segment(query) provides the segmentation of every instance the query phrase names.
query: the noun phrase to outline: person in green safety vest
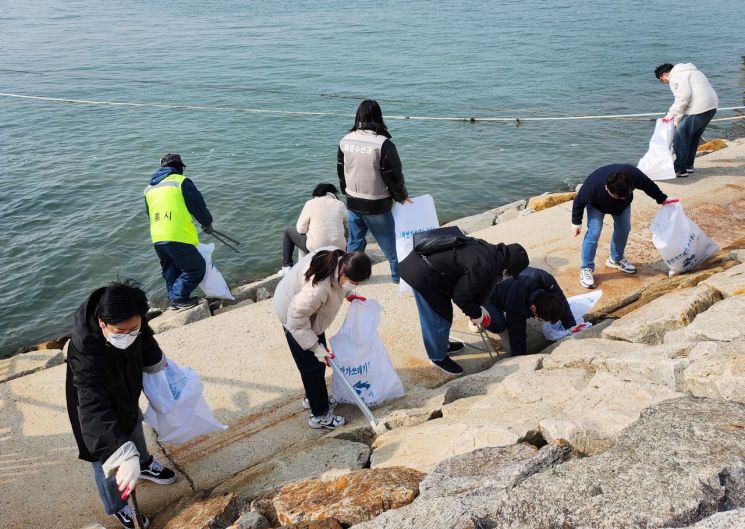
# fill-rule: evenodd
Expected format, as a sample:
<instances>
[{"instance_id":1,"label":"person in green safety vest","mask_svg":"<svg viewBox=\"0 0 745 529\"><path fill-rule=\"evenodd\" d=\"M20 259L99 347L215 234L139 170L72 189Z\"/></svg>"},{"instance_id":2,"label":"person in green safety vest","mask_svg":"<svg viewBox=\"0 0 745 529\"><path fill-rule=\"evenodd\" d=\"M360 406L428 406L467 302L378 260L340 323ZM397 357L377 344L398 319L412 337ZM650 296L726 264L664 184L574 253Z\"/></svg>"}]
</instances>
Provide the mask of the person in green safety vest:
<instances>
[{"instance_id":1,"label":"person in green safety vest","mask_svg":"<svg viewBox=\"0 0 745 529\"><path fill-rule=\"evenodd\" d=\"M168 153L160 157L160 167L153 175L148 186L145 190L146 209L150 220L150 230L151 238L160 261L171 307L175 309L194 307L199 300L190 296L205 276L206 264L197 247L199 242L197 230L192 218L199 222L206 233L212 233L213 218L206 205L203 197L191 180L183 175L185 166L179 154Z\"/></svg>"}]
</instances>

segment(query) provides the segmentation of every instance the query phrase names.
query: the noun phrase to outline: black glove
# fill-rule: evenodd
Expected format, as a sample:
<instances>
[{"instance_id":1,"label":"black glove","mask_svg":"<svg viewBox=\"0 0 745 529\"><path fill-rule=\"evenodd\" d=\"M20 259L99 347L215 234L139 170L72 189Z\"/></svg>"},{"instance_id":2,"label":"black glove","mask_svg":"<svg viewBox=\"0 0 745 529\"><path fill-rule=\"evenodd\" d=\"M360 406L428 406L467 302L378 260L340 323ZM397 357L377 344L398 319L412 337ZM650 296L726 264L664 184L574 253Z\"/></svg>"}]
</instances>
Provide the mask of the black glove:
<instances>
[{"instance_id":1,"label":"black glove","mask_svg":"<svg viewBox=\"0 0 745 529\"><path fill-rule=\"evenodd\" d=\"M212 234L214 230L213 229L212 224L211 224L207 226L202 226L202 230L206 233L208 234Z\"/></svg>"}]
</instances>

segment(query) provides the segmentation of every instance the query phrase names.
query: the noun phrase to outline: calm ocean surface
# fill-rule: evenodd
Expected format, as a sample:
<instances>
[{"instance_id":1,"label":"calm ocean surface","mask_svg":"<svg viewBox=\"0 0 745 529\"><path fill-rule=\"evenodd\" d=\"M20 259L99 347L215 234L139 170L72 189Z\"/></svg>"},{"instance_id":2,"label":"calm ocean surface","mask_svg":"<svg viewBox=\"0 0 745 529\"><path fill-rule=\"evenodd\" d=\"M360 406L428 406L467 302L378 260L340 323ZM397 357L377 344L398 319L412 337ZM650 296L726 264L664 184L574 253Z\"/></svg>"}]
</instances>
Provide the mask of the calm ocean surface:
<instances>
[{"instance_id":1,"label":"calm ocean surface","mask_svg":"<svg viewBox=\"0 0 745 529\"><path fill-rule=\"evenodd\" d=\"M316 182L336 182L336 143L352 124L355 108L363 98L377 98L387 116L521 117L664 112L672 101L669 89L656 81L651 70L662 62L692 62L705 72L720 95L720 107L743 105L745 24L741 0L722 0L685 5L678 1L425 1L419 0L358 3L335 1L104 2L89 0L0 0L0 92L53 98L145 104L141 106L76 104L0 96L0 338L0 355L32 342L67 331L72 313L90 291L118 277L140 280L156 304L166 299L158 262L150 242L142 192L162 152L180 152L215 218L215 226L243 242L241 255L218 245L214 261L230 283L262 277L280 268L281 229L292 223ZM637 162L645 151L654 124L646 119L515 123L472 123L388 119L411 194L432 193L443 222L545 191L567 190L600 164ZM706 136L745 136L744 122L715 123ZM246 108L329 113L314 117L242 111Z\"/></svg>"}]
</instances>

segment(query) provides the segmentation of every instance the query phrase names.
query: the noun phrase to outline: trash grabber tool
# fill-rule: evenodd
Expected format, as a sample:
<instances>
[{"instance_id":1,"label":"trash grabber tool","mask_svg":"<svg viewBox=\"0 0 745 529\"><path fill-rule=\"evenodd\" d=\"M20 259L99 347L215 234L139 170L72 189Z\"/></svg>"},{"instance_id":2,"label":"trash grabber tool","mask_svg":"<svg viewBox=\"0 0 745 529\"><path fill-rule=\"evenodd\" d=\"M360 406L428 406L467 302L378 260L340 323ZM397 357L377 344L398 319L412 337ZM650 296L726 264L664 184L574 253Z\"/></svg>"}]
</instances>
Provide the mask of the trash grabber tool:
<instances>
[{"instance_id":1,"label":"trash grabber tool","mask_svg":"<svg viewBox=\"0 0 745 529\"><path fill-rule=\"evenodd\" d=\"M224 233L213 229L213 233L237 245L240 245L241 243Z\"/></svg>"},{"instance_id":2,"label":"trash grabber tool","mask_svg":"<svg viewBox=\"0 0 745 529\"><path fill-rule=\"evenodd\" d=\"M478 324L477 328L486 349L491 359L494 359L493 350L493 345L486 334L486 332L482 326Z\"/></svg>"},{"instance_id":3,"label":"trash grabber tool","mask_svg":"<svg viewBox=\"0 0 745 529\"><path fill-rule=\"evenodd\" d=\"M332 368L335 375L339 377L343 384L355 401L358 407L369 421L371 426L376 431L379 427L379 422L366 404L344 375L340 368L336 364L332 358L328 358L328 363Z\"/></svg>"},{"instance_id":4,"label":"trash grabber tool","mask_svg":"<svg viewBox=\"0 0 745 529\"><path fill-rule=\"evenodd\" d=\"M126 499L130 508L130 512L134 523L135 529L145 529L145 525L144 520L140 511L136 498L135 490L133 488L127 496ZM126 492L122 495L126 494Z\"/></svg>"},{"instance_id":5,"label":"trash grabber tool","mask_svg":"<svg viewBox=\"0 0 745 529\"><path fill-rule=\"evenodd\" d=\"M220 242L222 243L237 253L241 253L240 252L237 248L233 246L228 242L222 238L218 234L213 231L214 232L210 234L214 237Z\"/></svg>"}]
</instances>

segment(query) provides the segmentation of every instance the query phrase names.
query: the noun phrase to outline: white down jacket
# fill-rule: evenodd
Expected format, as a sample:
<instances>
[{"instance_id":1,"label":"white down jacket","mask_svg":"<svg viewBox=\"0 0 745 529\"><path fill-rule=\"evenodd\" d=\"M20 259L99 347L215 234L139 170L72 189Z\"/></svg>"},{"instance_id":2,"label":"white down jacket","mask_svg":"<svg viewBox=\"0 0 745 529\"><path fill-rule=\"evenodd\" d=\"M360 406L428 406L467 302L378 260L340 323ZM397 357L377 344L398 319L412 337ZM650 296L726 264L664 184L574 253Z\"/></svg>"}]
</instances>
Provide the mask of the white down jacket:
<instances>
[{"instance_id":1,"label":"white down jacket","mask_svg":"<svg viewBox=\"0 0 745 529\"><path fill-rule=\"evenodd\" d=\"M304 275L309 267L311 259L321 250L334 251L336 247L324 247L308 254L295 265L283 278L278 285L272 299L272 304L276 314L284 326L303 349L310 349L318 343L318 335L322 334L331 324L335 318L345 297L344 292L338 281L338 268L327 278L313 286L312 281L306 281Z\"/></svg>"}]
</instances>

